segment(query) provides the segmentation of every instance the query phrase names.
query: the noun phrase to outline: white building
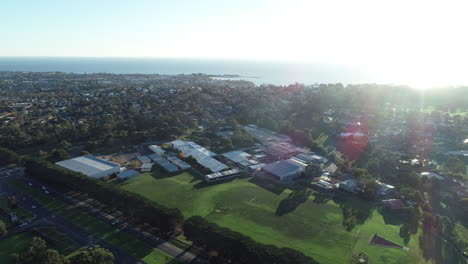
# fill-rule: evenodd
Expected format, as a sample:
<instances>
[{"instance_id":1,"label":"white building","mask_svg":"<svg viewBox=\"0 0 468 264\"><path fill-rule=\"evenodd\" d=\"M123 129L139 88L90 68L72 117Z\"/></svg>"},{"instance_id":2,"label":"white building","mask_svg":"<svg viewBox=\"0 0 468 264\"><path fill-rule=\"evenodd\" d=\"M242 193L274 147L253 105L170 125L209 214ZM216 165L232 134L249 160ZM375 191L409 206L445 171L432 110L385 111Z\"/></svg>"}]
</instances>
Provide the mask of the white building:
<instances>
[{"instance_id":1,"label":"white building","mask_svg":"<svg viewBox=\"0 0 468 264\"><path fill-rule=\"evenodd\" d=\"M189 141L177 140L172 141L173 148L183 153L186 158L192 156L197 162L199 164L205 168L209 169L213 172L218 172L230 168L224 164L213 158L216 154L205 148L193 142Z\"/></svg>"},{"instance_id":2,"label":"white building","mask_svg":"<svg viewBox=\"0 0 468 264\"><path fill-rule=\"evenodd\" d=\"M438 174L431 172L423 172L419 173L420 178L421 177L426 176L428 178L435 178L439 180L441 180L445 179L444 177Z\"/></svg>"},{"instance_id":3,"label":"white building","mask_svg":"<svg viewBox=\"0 0 468 264\"><path fill-rule=\"evenodd\" d=\"M144 164L145 163L150 163L152 161L151 158L150 158L147 156L138 156L137 159Z\"/></svg>"},{"instance_id":4,"label":"white building","mask_svg":"<svg viewBox=\"0 0 468 264\"><path fill-rule=\"evenodd\" d=\"M165 153L165 149L164 151L160 146L154 145L150 145L149 148L151 151L157 154L162 155Z\"/></svg>"},{"instance_id":5,"label":"white building","mask_svg":"<svg viewBox=\"0 0 468 264\"><path fill-rule=\"evenodd\" d=\"M151 163L145 162L147 163L143 163L140 168L140 171L143 172L147 172L151 171L153 164L154 163L149 162Z\"/></svg>"},{"instance_id":6,"label":"white building","mask_svg":"<svg viewBox=\"0 0 468 264\"><path fill-rule=\"evenodd\" d=\"M296 155L296 158L300 159L308 163L312 163L317 164L325 163L327 160L324 158L320 156L312 154L313 155L303 153L299 153L301 154Z\"/></svg>"},{"instance_id":7,"label":"white building","mask_svg":"<svg viewBox=\"0 0 468 264\"><path fill-rule=\"evenodd\" d=\"M92 156L87 155L83 156L70 159L66 160L55 163L57 165L64 168L77 172L79 172L89 177L96 178L100 178L108 176L120 172L120 165L115 163L94 157Z\"/></svg>"}]
</instances>

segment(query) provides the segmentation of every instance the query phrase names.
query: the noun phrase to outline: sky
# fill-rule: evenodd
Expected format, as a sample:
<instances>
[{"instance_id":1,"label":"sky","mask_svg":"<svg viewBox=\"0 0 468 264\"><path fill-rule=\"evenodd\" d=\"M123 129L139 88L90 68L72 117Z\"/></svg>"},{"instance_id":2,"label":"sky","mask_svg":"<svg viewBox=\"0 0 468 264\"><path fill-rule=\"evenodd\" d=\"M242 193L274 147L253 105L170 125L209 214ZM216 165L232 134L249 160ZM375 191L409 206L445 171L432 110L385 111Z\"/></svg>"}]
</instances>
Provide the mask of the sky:
<instances>
[{"instance_id":1,"label":"sky","mask_svg":"<svg viewBox=\"0 0 468 264\"><path fill-rule=\"evenodd\" d=\"M381 72L392 70L403 76L408 72L419 78L438 73L433 81L461 76L468 60L467 8L468 1L370 0L286 0L238 0L234 1L212 0L135 0L131 1L109 0L41 0L18 0L12 1L0 0L1 11L0 22L0 56L62 56L85 57L146 57L211 58L278 60L365 65L369 67L378 67Z\"/></svg>"}]
</instances>

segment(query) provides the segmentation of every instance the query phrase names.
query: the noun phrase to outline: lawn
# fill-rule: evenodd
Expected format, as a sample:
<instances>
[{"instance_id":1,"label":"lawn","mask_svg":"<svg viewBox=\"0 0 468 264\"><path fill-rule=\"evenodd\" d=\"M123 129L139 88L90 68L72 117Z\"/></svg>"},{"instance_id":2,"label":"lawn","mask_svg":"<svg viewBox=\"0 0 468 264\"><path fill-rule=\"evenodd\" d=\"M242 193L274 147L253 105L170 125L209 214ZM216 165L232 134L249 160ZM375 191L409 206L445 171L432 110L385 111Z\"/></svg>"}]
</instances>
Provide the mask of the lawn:
<instances>
[{"instance_id":1,"label":"lawn","mask_svg":"<svg viewBox=\"0 0 468 264\"><path fill-rule=\"evenodd\" d=\"M156 257L155 261L162 264L167 263L175 263L170 261L164 262L159 261L167 257L170 259L170 257L156 249L150 247L146 244L126 233L122 232L110 225L96 218L66 204L50 197L37 190L25 185L21 182L14 180L9 180L9 183L22 190L30 194L46 206L68 220L78 225L103 239L107 242L114 245L140 259L145 259L149 261Z\"/></svg>"},{"instance_id":2,"label":"lawn","mask_svg":"<svg viewBox=\"0 0 468 264\"><path fill-rule=\"evenodd\" d=\"M282 247L289 247L297 249L314 258L321 263L348 263L352 252L358 252L363 249L371 258L372 263L437 263L427 251L435 248L420 248L421 229L411 237L409 242L406 246L411 249L408 251L369 246L368 243L373 234L377 233L396 243L404 245L403 238L399 235L401 220L394 216L381 213L369 203L355 198L330 198L317 194L291 212L281 216L275 214L280 201L287 197L291 190L279 188L274 189L266 188L254 183L248 179L237 179L230 182L209 186L205 184L197 177L188 172L171 177L167 177L161 172L156 170L123 183L120 187L140 194L167 206L180 208L185 217L200 215L218 224L248 235L262 243L273 244ZM358 224L348 232L343 226L343 212L347 210L353 210L358 215Z\"/></svg>"},{"instance_id":3,"label":"lawn","mask_svg":"<svg viewBox=\"0 0 468 264\"><path fill-rule=\"evenodd\" d=\"M14 235L10 237L4 238L0 238L0 264L15 264L16 262L12 255L23 251L27 249L30 245L31 239L32 241L33 235L26 232L27 233L22 233Z\"/></svg>"}]
</instances>

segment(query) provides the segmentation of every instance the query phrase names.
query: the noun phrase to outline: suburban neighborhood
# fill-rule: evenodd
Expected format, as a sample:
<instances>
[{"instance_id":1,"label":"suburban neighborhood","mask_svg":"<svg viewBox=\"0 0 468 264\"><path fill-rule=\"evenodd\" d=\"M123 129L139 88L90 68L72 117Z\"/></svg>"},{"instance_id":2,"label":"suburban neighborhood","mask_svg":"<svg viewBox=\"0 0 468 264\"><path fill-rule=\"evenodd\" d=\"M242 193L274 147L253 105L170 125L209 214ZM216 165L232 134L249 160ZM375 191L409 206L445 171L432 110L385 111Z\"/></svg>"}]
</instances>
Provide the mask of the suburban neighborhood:
<instances>
[{"instance_id":1,"label":"suburban neighborhood","mask_svg":"<svg viewBox=\"0 0 468 264\"><path fill-rule=\"evenodd\" d=\"M205 75L186 76L36 73L0 73L0 91L2 95L0 119L2 123L0 185L3 201L0 205L1 219L6 225L5 239L39 237L65 257L94 251L113 257L116 263L248 263L235 257L243 248L250 259L258 258L264 263L283 263L286 258L296 263L466 263L468 241L466 219L468 193L467 152L468 115L453 114L450 109L427 112L414 109L398 110L408 106L406 102L383 105L361 105L359 97L353 97L348 108L340 106L340 98L351 91L371 89L365 86L319 85L259 86L243 81L217 80ZM62 99L41 99L45 91L62 93ZM235 241L229 250L216 237L224 241ZM336 255L324 251L322 247L336 248ZM76 83L69 88L59 88L70 80ZM60 131L51 136L49 132L54 127ZM89 107L99 101L100 109ZM28 88L36 92L26 95ZM254 243L251 249L245 243Z\"/></svg>"}]
</instances>

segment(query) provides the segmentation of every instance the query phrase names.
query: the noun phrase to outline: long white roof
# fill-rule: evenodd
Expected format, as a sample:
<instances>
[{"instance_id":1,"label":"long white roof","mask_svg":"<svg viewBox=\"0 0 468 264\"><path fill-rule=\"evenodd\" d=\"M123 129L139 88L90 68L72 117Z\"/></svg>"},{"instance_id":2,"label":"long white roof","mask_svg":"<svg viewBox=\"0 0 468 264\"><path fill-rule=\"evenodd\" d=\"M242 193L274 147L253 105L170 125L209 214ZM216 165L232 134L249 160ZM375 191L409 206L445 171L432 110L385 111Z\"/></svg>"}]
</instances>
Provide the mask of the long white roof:
<instances>
[{"instance_id":1,"label":"long white roof","mask_svg":"<svg viewBox=\"0 0 468 264\"><path fill-rule=\"evenodd\" d=\"M208 168L213 172L218 172L228 168L230 168L224 164L213 158L211 158L217 154L193 142L189 141L175 140L171 142L174 148L182 152L187 157L191 156L197 160L197 162L206 168Z\"/></svg>"},{"instance_id":2,"label":"long white roof","mask_svg":"<svg viewBox=\"0 0 468 264\"><path fill-rule=\"evenodd\" d=\"M94 157L92 156L87 155L79 157L58 162L55 164L64 168L78 172L82 173L88 176L92 176L101 172L113 169L117 167L120 168L119 164L114 163Z\"/></svg>"},{"instance_id":3,"label":"long white roof","mask_svg":"<svg viewBox=\"0 0 468 264\"><path fill-rule=\"evenodd\" d=\"M150 144L149 149L155 153L156 153L160 155L164 154L166 152L159 146L155 145L151 145Z\"/></svg>"}]
</instances>

